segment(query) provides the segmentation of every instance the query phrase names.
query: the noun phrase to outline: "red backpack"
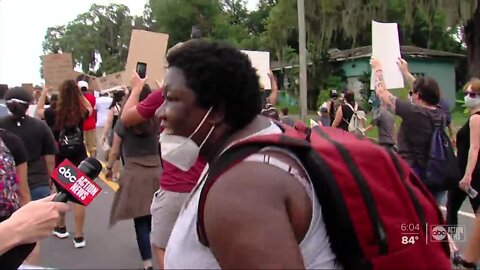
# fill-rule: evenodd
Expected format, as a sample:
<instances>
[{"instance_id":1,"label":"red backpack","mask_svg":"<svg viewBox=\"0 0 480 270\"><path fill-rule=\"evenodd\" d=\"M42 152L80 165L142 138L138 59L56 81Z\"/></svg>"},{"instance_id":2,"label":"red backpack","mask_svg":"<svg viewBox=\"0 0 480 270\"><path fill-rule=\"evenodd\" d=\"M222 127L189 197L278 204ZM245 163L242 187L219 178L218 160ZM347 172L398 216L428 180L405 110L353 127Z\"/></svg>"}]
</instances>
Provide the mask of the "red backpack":
<instances>
[{"instance_id":1,"label":"red backpack","mask_svg":"<svg viewBox=\"0 0 480 270\"><path fill-rule=\"evenodd\" d=\"M319 200L331 247L339 263L346 269L451 269L449 257L450 252L448 242L439 242L431 241L429 225L444 225L443 216L429 192L412 171L408 165L395 154L366 140L361 140L349 133L338 129L326 127L316 127L310 130L302 123L297 123L294 128L278 123L284 134L256 136L236 144L223 153L214 163L210 164L209 175L201 192L198 209L197 230L200 242L208 246L208 242L204 226L203 212L207 194L212 186L222 173L245 158L267 146L283 147L293 152L300 160L310 176L316 195Z\"/></svg>"}]
</instances>

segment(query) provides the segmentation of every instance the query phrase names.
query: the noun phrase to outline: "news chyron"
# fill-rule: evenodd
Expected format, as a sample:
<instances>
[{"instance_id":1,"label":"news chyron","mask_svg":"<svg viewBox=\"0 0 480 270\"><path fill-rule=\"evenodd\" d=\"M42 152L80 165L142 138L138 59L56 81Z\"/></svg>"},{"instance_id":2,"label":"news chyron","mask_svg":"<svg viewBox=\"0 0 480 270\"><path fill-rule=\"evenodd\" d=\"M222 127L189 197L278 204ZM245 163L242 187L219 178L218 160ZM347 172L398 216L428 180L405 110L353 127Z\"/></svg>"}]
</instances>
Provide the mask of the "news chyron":
<instances>
[{"instance_id":1,"label":"news chyron","mask_svg":"<svg viewBox=\"0 0 480 270\"><path fill-rule=\"evenodd\" d=\"M427 244L431 242L466 242L466 233L464 225L432 225L426 224L422 225L417 223L402 223L400 226L401 244L406 245L411 245L415 244L420 241L421 241Z\"/></svg>"},{"instance_id":2,"label":"news chyron","mask_svg":"<svg viewBox=\"0 0 480 270\"><path fill-rule=\"evenodd\" d=\"M99 194L102 189L95 182L90 179L80 170L68 160L64 160L56 169L53 174L52 178L56 183L60 185L80 203L85 206L89 205L94 198Z\"/></svg>"}]
</instances>

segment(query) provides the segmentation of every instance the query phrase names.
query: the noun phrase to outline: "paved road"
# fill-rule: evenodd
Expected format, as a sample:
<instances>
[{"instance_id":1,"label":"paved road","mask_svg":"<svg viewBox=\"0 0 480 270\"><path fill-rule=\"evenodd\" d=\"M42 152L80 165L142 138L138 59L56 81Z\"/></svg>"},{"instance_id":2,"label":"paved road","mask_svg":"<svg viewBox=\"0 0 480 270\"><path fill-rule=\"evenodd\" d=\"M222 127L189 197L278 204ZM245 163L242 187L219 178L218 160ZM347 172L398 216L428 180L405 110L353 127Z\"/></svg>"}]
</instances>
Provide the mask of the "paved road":
<instances>
[{"instance_id":1,"label":"paved road","mask_svg":"<svg viewBox=\"0 0 480 270\"><path fill-rule=\"evenodd\" d=\"M102 188L102 194L97 197L87 209L85 229L86 247L81 249L75 249L73 245L73 235L74 229L72 213L67 214L67 230L71 233L71 238L61 239L52 236L42 242L41 257L41 265L51 267L62 269L143 269L136 242L135 233L133 227L133 221L126 221L120 222L110 230L108 224L111 204L113 199L114 192L103 181L99 181Z\"/></svg>"},{"instance_id":2,"label":"paved road","mask_svg":"<svg viewBox=\"0 0 480 270\"><path fill-rule=\"evenodd\" d=\"M114 228L109 228L108 223L111 204L113 199L114 191L116 187L115 183L98 180L102 188L102 194L97 197L87 209L87 213L85 229L85 235L87 243L86 247L82 249L75 249L73 246L72 238L60 239L52 236L42 242L41 259L41 265L51 267L62 269L142 269L142 265L140 256L137 247L133 225L133 221L127 221L119 222ZM472 211L467 199L460 210L464 212L459 214L459 225L465 225L468 239L473 224ZM74 228L72 214L67 214L67 229L73 235ZM465 242L457 242L457 246L460 248L465 248Z\"/></svg>"}]
</instances>

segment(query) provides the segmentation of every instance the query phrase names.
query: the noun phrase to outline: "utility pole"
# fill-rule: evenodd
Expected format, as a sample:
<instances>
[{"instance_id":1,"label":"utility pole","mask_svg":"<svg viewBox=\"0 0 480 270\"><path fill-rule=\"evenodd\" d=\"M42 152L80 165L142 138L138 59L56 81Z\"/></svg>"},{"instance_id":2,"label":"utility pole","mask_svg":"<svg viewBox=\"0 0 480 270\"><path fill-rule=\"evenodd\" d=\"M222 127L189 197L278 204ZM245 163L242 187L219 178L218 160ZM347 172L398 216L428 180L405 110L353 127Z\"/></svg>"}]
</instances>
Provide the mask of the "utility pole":
<instances>
[{"instance_id":1,"label":"utility pole","mask_svg":"<svg viewBox=\"0 0 480 270\"><path fill-rule=\"evenodd\" d=\"M299 103L300 107L300 119L305 120L307 116L307 73L306 44L305 21L305 17L304 0L297 0L298 17L299 31L299 59L300 73L299 71L300 101Z\"/></svg>"}]
</instances>

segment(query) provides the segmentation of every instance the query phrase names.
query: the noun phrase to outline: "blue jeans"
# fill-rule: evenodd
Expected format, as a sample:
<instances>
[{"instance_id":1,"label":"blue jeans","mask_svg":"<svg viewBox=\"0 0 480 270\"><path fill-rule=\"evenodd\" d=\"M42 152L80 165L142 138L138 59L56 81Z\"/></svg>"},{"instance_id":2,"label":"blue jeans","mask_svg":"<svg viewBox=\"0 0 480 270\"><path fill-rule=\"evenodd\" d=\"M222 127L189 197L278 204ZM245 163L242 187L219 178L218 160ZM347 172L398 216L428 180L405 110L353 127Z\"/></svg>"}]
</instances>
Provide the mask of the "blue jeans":
<instances>
[{"instance_id":1,"label":"blue jeans","mask_svg":"<svg viewBox=\"0 0 480 270\"><path fill-rule=\"evenodd\" d=\"M151 223L151 215L146 215L148 216L139 217L134 219L134 223L137 241L141 257L143 261L148 260L152 258L152 254L150 241Z\"/></svg>"},{"instance_id":2,"label":"blue jeans","mask_svg":"<svg viewBox=\"0 0 480 270\"><path fill-rule=\"evenodd\" d=\"M51 190L50 190L49 186L39 186L32 189L30 189L31 198L32 202L34 200L38 200L47 197L51 194Z\"/></svg>"}]
</instances>

